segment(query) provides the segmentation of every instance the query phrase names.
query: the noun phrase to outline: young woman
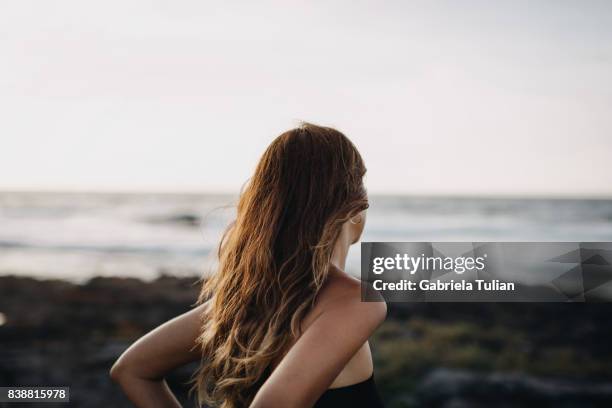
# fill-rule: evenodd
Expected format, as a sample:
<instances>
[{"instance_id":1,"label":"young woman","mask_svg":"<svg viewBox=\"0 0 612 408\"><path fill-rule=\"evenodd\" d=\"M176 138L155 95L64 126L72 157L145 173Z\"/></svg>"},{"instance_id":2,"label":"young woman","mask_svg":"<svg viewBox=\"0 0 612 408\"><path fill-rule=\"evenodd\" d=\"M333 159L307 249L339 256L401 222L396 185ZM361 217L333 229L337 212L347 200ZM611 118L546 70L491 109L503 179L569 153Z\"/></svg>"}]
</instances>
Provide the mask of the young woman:
<instances>
[{"instance_id":1,"label":"young woman","mask_svg":"<svg viewBox=\"0 0 612 408\"><path fill-rule=\"evenodd\" d=\"M365 225L368 202L363 180L366 169L357 148L341 133L331 128L305 124L279 136L267 149L239 200L236 219L226 232L219 248L219 265L217 273L205 282L197 307L157 328L133 344L114 364L110 373L137 407L180 407L163 379L165 374L179 366L198 359L201 363L194 383L200 405L228 408L382 407L373 378L373 365L367 339L387 315L385 302L361 302L361 283L344 272L346 258L350 246L358 241Z\"/></svg>"}]
</instances>

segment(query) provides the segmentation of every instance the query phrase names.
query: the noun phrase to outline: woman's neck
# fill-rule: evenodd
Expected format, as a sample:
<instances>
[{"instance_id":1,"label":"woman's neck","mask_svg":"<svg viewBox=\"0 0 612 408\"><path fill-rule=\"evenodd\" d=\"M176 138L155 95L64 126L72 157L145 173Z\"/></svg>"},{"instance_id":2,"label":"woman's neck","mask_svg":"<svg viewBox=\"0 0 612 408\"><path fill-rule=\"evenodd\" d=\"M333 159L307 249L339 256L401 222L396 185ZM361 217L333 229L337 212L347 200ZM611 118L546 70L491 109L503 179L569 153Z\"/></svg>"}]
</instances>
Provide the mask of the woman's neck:
<instances>
[{"instance_id":1,"label":"woman's neck","mask_svg":"<svg viewBox=\"0 0 612 408\"><path fill-rule=\"evenodd\" d=\"M335 266L342 271L345 271L346 260L351 242L350 235L348 230L343 228L343 229L334 246L330 262Z\"/></svg>"}]
</instances>

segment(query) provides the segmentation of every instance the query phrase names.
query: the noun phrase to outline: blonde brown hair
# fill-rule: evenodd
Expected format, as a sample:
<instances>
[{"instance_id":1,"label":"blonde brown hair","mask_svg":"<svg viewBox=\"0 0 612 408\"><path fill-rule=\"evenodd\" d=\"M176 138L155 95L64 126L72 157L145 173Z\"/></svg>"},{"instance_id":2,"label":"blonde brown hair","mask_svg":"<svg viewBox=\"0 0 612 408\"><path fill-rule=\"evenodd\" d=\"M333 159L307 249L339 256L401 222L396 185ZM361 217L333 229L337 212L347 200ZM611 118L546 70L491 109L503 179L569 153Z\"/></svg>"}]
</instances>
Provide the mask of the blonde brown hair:
<instances>
[{"instance_id":1,"label":"blonde brown hair","mask_svg":"<svg viewBox=\"0 0 612 408\"><path fill-rule=\"evenodd\" d=\"M247 407L274 366L300 334L300 324L312 306L326 278L334 245L345 221L368 207L363 181L366 169L359 153L349 139L337 130L305 123L298 128L285 132L273 141L261 158L253 176L240 196L237 208L237 218L227 230L218 250L219 263L218 272L204 283L199 301L207 304L198 341L203 356L194 384L200 403L226 408Z\"/></svg>"}]
</instances>

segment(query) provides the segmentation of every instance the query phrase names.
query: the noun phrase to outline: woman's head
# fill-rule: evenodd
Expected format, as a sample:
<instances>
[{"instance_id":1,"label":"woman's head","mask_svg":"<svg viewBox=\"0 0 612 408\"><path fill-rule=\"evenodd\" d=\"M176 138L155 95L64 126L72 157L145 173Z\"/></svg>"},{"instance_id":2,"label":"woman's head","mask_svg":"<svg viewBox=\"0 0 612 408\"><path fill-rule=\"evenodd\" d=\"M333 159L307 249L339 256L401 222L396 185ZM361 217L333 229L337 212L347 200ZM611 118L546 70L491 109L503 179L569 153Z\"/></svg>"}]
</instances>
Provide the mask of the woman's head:
<instances>
[{"instance_id":1,"label":"woman's head","mask_svg":"<svg viewBox=\"0 0 612 408\"><path fill-rule=\"evenodd\" d=\"M357 242L362 229L368 204L363 179L366 169L361 156L349 139L336 130L305 123L298 128L285 132L273 141L261 158L253 176L239 198L236 219L226 233L219 247L219 270L203 287L201 301L209 300L208 314L204 318L200 342L203 354L202 365L196 379L201 402L222 403L227 407L246 406L267 376L274 361L285 352L292 339L299 334L301 321L312 305L328 274L334 244L343 231L352 234L350 242Z\"/></svg>"},{"instance_id":2,"label":"woman's head","mask_svg":"<svg viewBox=\"0 0 612 408\"><path fill-rule=\"evenodd\" d=\"M321 243L325 233L330 234L339 223L357 215L367 207L367 198L363 183L363 179L366 169L360 154L348 138L334 129L307 124L284 133L274 140L263 155L239 203L237 224L248 227L259 236L269 235L276 259L285 260L297 251L308 252Z\"/></svg>"}]
</instances>

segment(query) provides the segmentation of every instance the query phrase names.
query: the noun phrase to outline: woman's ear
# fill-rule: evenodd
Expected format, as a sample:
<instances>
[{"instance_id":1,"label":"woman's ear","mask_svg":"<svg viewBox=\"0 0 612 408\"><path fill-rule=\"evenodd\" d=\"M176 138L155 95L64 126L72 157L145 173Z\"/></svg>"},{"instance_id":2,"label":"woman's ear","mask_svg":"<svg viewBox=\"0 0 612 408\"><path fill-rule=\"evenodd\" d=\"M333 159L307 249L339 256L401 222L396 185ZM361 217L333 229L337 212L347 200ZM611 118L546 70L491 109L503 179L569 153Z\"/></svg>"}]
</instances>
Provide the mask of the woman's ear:
<instances>
[{"instance_id":1,"label":"woman's ear","mask_svg":"<svg viewBox=\"0 0 612 408\"><path fill-rule=\"evenodd\" d=\"M366 210L363 210L355 215L349 219L349 223L351 234L351 244L358 242L361 236L365 226L366 218Z\"/></svg>"}]
</instances>

